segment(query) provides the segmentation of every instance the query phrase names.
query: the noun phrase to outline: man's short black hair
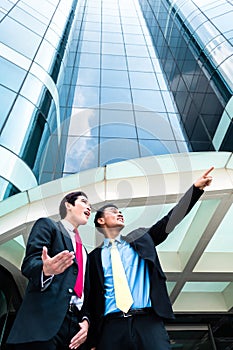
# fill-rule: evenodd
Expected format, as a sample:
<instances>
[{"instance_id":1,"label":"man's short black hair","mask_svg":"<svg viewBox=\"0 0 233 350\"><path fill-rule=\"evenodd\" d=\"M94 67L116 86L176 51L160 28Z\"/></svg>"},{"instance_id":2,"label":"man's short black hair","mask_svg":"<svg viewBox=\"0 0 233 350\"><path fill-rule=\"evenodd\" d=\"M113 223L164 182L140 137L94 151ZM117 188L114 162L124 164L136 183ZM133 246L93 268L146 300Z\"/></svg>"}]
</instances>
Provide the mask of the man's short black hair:
<instances>
[{"instance_id":1,"label":"man's short black hair","mask_svg":"<svg viewBox=\"0 0 233 350\"><path fill-rule=\"evenodd\" d=\"M67 214L67 210L65 204L67 202L73 205L73 207L76 200L79 196L83 196L87 198L88 199L87 195L84 192L80 191L75 191L77 192L72 192L67 194L62 200L60 203L59 209L59 213L62 220L63 219L65 218Z\"/></svg>"},{"instance_id":2,"label":"man's short black hair","mask_svg":"<svg viewBox=\"0 0 233 350\"><path fill-rule=\"evenodd\" d=\"M95 227L100 227L100 224L98 223L98 219L102 217L103 217L104 210L107 208L113 207L117 209L119 208L115 205L111 203L107 203L109 204L106 204L97 210L96 214L95 215L94 221Z\"/></svg>"}]
</instances>

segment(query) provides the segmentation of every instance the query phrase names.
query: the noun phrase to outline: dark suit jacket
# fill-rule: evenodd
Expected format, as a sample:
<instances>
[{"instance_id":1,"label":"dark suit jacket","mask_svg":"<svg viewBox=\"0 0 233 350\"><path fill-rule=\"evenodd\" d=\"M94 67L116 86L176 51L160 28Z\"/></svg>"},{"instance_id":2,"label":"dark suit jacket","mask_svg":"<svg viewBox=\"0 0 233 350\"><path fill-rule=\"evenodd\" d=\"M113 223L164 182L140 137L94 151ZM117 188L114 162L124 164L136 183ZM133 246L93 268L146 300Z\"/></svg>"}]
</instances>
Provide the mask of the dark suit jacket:
<instances>
[{"instance_id":1,"label":"dark suit jacket","mask_svg":"<svg viewBox=\"0 0 233 350\"><path fill-rule=\"evenodd\" d=\"M164 319L174 318L171 304L169 298L166 287L166 277L161 267L155 247L166 239L168 235L192 208L202 194L204 192L193 185L185 194L174 208L165 216L151 227L149 228L139 228L133 231L126 236L124 238L138 254L142 258L146 260L149 266L150 290L150 296L153 309L157 315ZM90 262L90 284L91 288L90 295L90 303L89 307L91 315L91 325L88 336L90 347L96 346L98 335L101 330L102 321L104 316L105 304L104 296L105 292L104 287L104 277L101 259L101 247L98 247L89 254Z\"/></svg>"},{"instance_id":2,"label":"dark suit jacket","mask_svg":"<svg viewBox=\"0 0 233 350\"><path fill-rule=\"evenodd\" d=\"M43 246L47 246L49 256L53 257L58 253L65 250L73 251L72 242L66 230L60 222L56 222L48 218L42 218L37 220L33 227L29 237L26 249L26 254L22 266L22 272L29 280L28 286L21 306L18 312L14 323L7 341L9 343L23 343L37 341L46 341L52 338L59 330L66 314L73 291L78 271L78 267L76 261L67 269L61 274L54 276L50 285L43 291L41 291L41 280L42 264L41 255ZM89 276L88 259L87 261L86 272L84 289L85 297L84 303L81 311L83 315L88 317L86 306L86 298L89 292Z\"/></svg>"}]
</instances>

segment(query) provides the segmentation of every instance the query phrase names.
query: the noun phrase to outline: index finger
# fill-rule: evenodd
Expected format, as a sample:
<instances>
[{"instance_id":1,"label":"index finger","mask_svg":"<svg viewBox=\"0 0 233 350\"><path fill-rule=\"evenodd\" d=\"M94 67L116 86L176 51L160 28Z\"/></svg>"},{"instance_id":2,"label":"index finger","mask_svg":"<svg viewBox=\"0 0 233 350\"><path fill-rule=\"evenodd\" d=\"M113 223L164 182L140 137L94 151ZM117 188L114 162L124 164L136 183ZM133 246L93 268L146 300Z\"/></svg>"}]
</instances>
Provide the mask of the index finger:
<instances>
[{"instance_id":1,"label":"index finger","mask_svg":"<svg viewBox=\"0 0 233 350\"><path fill-rule=\"evenodd\" d=\"M203 175L203 177L209 176L208 175L214 168L214 166L211 167L211 168L206 171Z\"/></svg>"}]
</instances>

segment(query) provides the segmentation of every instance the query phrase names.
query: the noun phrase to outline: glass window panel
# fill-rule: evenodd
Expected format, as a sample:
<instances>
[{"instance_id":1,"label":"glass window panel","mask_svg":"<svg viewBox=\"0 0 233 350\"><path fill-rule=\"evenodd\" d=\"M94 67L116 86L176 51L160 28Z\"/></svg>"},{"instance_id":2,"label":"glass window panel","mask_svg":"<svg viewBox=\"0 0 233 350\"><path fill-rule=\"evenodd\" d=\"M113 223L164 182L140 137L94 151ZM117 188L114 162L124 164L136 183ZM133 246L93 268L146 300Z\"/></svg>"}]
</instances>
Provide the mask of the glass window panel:
<instances>
[{"instance_id":1,"label":"glass window panel","mask_svg":"<svg viewBox=\"0 0 233 350\"><path fill-rule=\"evenodd\" d=\"M75 89L74 93L73 106L76 107L85 107L98 106L99 104L99 88L95 87L89 87L81 86L77 86Z\"/></svg>"},{"instance_id":2,"label":"glass window panel","mask_svg":"<svg viewBox=\"0 0 233 350\"><path fill-rule=\"evenodd\" d=\"M41 37L31 31L22 25L8 17L6 17L0 24L0 41L8 46L30 58L34 57L36 51L41 40ZM14 34L17 33L17 35Z\"/></svg>"},{"instance_id":3,"label":"glass window panel","mask_svg":"<svg viewBox=\"0 0 233 350\"><path fill-rule=\"evenodd\" d=\"M38 12L37 9L36 11L37 7L32 8L34 7L29 5L33 3L30 0L29 4L24 3L24 2L21 1L17 3L17 7L21 8L22 9L30 14L39 20L47 26L48 26L49 22L51 18L49 16L49 18L47 17L48 13L47 12L45 17L42 10Z\"/></svg>"},{"instance_id":4,"label":"glass window panel","mask_svg":"<svg viewBox=\"0 0 233 350\"><path fill-rule=\"evenodd\" d=\"M195 33L196 30L199 26L204 24L207 20L207 19L204 14L200 13L198 13L198 15L193 18L190 22L192 28L192 32Z\"/></svg>"},{"instance_id":5,"label":"glass window panel","mask_svg":"<svg viewBox=\"0 0 233 350\"><path fill-rule=\"evenodd\" d=\"M88 20L88 22L100 22L101 20L101 16L100 14L96 14L86 13L85 17L83 18L86 20Z\"/></svg>"},{"instance_id":6,"label":"glass window panel","mask_svg":"<svg viewBox=\"0 0 233 350\"><path fill-rule=\"evenodd\" d=\"M102 75L101 80L102 86L116 87L129 88L129 83L128 72L126 71L122 71L106 70L102 70Z\"/></svg>"},{"instance_id":7,"label":"glass window panel","mask_svg":"<svg viewBox=\"0 0 233 350\"><path fill-rule=\"evenodd\" d=\"M79 68L78 72L77 85L90 85L99 86L100 82L100 70L98 69L83 68Z\"/></svg>"},{"instance_id":8,"label":"glass window panel","mask_svg":"<svg viewBox=\"0 0 233 350\"><path fill-rule=\"evenodd\" d=\"M83 52L82 53L86 52L87 53L99 54L100 52L100 42L90 41L81 41L80 43L80 47L79 51Z\"/></svg>"},{"instance_id":9,"label":"glass window panel","mask_svg":"<svg viewBox=\"0 0 233 350\"><path fill-rule=\"evenodd\" d=\"M148 90L140 90L132 89L133 100L134 104L134 108L137 110L144 108L151 110L153 110L159 112L166 112L166 110L160 91Z\"/></svg>"},{"instance_id":10,"label":"glass window panel","mask_svg":"<svg viewBox=\"0 0 233 350\"><path fill-rule=\"evenodd\" d=\"M143 72L144 73L138 72L129 72L130 78L130 83L132 88L151 89L157 90L159 87L155 74Z\"/></svg>"},{"instance_id":11,"label":"glass window panel","mask_svg":"<svg viewBox=\"0 0 233 350\"><path fill-rule=\"evenodd\" d=\"M52 45L53 45L54 48L57 48L59 43L60 43L60 39L59 35L52 30L53 29L48 28L48 31L47 29L46 34L44 38Z\"/></svg>"},{"instance_id":12,"label":"glass window panel","mask_svg":"<svg viewBox=\"0 0 233 350\"><path fill-rule=\"evenodd\" d=\"M101 38L101 32L96 31L92 31L84 30L86 31L82 31L82 40L91 41L95 41L100 42Z\"/></svg>"},{"instance_id":13,"label":"glass window panel","mask_svg":"<svg viewBox=\"0 0 233 350\"><path fill-rule=\"evenodd\" d=\"M2 86L0 86L0 129L1 129L5 121L7 115L12 105L15 98L16 98L16 94L12 91Z\"/></svg>"},{"instance_id":14,"label":"glass window panel","mask_svg":"<svg viewBox=\"0 0 233 350\"><path fill-rule=\"evenodd\" d=\"M0 71L5 73L0 75L0 84L5 85L9 88L13 90L18 91L26 75L26 71L22 69L16 65L2 58L0 58Z\"/></svg>"},{"instance_id":15,"label":"glass window panel","mask_svg":"<svg viewBox=\"0 0 233 350\"><path fill-rule=\"evenodd\" d=\"M64 173L75 173L89 169L98 167L98 138L76 137L68 137L66 153L66 159L64 167Z\"/></svg>"},{"instance_id":16,"label":"glass window panel","mask_svg":"<svg viewBox=\"0 0 233 350\"><path fill-rule=\"evenodd\" d=\"M153 67L150 58L132 57L127 57L128 62L129 70L135 71L146 72L153 72Z\"/></svg>"},{"instance_id":17,"label":"glass window panel","mask_svg":"<svg viewBox=\"0 0 233 350\"><path fill-rule=\"evenodd\" d=\"M230 12L222 14L223 15L213 18L212 17L212 21L215 26L220 29L220 30L223 34L224 32L230 30L228 29L232 29L232 25L233 11L230 11Z\"/></svg>"},{"instance_id":18,"label":"glass window panel","mask_svg":"<svg viewBox=\"0 0 233 350\"><path fill-rule=\"evenodd\" d=\"M134 25L124 25L123 30L124 33L137 34L141 34L141 30L142 30L140 26Z\"/></svg>"},{"instance_id":19,"label":"glass window panel","mask_svg":"<svg viewBox=\"0 0 233 350\"><path fill-rule=\"evenodd\" d=\"M13 6L13 4L7 0L1 0L0 11L2 11L5 15Z\"/></svg>"},{"instance_id":20,"label":"glass window panel","mask_svg":"<svg viewBox=\"0 0 233 350\"><path fill-rule=\"evenodd\" d=\"M101 121L100 136L103 137L116 137L135 138L137 137L136 132L134 118L133 113L132 111L122 110L121 111L117 110L102 110L101 113Z\"/></svg>"},{"instance_id":21,"label":"glass window panel","mask_svg":"<svg viewBox=\"0 0 233 350\"><path fill-rule=\"evenodd\" d=\"M172 130L167 114L160 114L153 112L147 112L143 111L143 112L136 111L135 113L136 123L138 131L138 137L140 138L153 139L160 139L173 140L174 136Z\"/></svg>"},{"instance_id":22,"label":"glass window panel","mask_svg":"<svg viewBox=\"0 0 233 350\"><path fill-rule=\"evenodd\" d=\"M126 54L129 56L146 57L149 55L147 47L145 46L135 45L135 44L133 45L127 45L125 46L126 50Z\"/></svg>"},{"instance_id":23,"label":"glass window panel","mask_svg":"<svg viewBox=\"0 0 233 350\"><path fill-rule=\"evenodd\" d=\"M219 32L209 21L208 21L204 23L196 30L195 35L198 35L201 39L202 47L206 47L204 46L214 37L218 36Z\"/></svg>"},{"instance_id":24,"label":"glass window panel","mask_svg":"<svg viewBox=\"0 0 233 350\"><path fill-rule=\"evenodd\" d=\"M121 137L128 138L135 138L136 140L136 131L134 126L124 123L112 122L114 123L105 123L103 126L101 123L100 132L100 136L102 137L106 137L123 138Z\"/></svg>"},{"instance_id":25,"label":"glass window panel","mask_svg":"<svg viewBox=\"0 0 233 350\"><path fill-rule=\"evenodd\" d=\"M34 76L29 73L24 83L20 92L20 94L27 98L28 100L39 107L39 105L41 102L42 93L44 93L45 89L45 87L43 83L38 79Z\"/></svg>"},{"instance_id":26,"label":"glass window panel","mask_svg":"<svg viewBox=\"0 0 233 350\"><path fill-rule=\"evenodd\" d=\"M144 157L150 156L153 155L159 155L173 153L177 153L178 151L175 141L154 140L151 140L139 139L140 148L141 156Z\"/></svg>"},{"instance_id":27,"label":"glass window panel","mask_svg":"<svg viewBox=\"0 0 233 350\"><path fill-rule=\"evenodd\" d=\"M90 31L101 31L101 20L99 23L95 22L85 22L87 23L83 24L83 28L85 28L85 30Z\"/></svg>"},{"instance_id":28,"label":"glass window panel","mask_svg":"<svg viewBox=\"0 0 233 350\"><path fill-rule=\"evenodd\" d=\"M32 16L23 10L18 7L14 7L11 11L10 13L10 17L11 17L17 21L24 24L24 26L25 26L36 33L41 36L43 36L47 28L47 26L36 18L37 17Z\"/></svg>"},{"instance_id":29,"label":"glass window panel","mask_svg":"<svg viewBox=\"0 0 233 350\"><path fill-rule=\"evenodd\" d=\"M55 53L54 47L48 42L45 40L44 39L40 46L35 58L35 62L36 62L48 72L49 72L53 62L53 60ZM46 56L45 54L46 51Z\"/></svg>"},{"instance_id":30,"label":"glass window panel","mask_svg":"<svg viewBox=\"0 0 233 350\"><path fill-rule=\"evenodd\" d=\"M102 53L105 54L122 55L124 55L124 46L123 44L111 43L103 43L102 46Z\"/></svg>"},{"instance_id":31,"label":"glass window panel","mask_svg":"<svg viewBox=\"0 0 233 350\"><path fill-rule=\"evenodd\" d=\"M131 95L129 89L111 88L103 88L102 86L101 91L101 104L108 104L115 103L128 104L130 105L129 108L130 108L132 101L131 99Z\"/></svg>"},{"instance_id":32,"label":"glass window panel","mask_svg":"<svg viewBox=\"0 0 233 350\"><path fill-rule=\"evenodd\" d=\"M82 53L80 54L79 67L99 68L100 68L100 56L97 54Z\"/></svg>"},{"instance_id":33,"label":"glass window panel","mask_svg":"<svg viewBox=\"0 0 233 350\"><path fill-rule=\"evenodd\" d=\"M123 25L125 24L136 25L140 25L140 23L138 19L137 17L136 19L137 14L135 12L134 16L136 17L132 18L134 17L128 18L130 17L123 17L122 15L121 20ZM131 9L130 10L131 12Z\"/></svg>"},{"instance_id":34,"label":"glass window panel","mask_svg":"<svg viewBox=\"0 0 233 350\"><path fill-rule=\"evenodd\" d=\"M120 43L122 44L123 42L123 38L121 33L117 33L103 32L102 36L102 40L103 42Z\"/></svg>"},{"instance_id":35,"label":"glass window panel","mask_svg":"<svg viewBox=\"0 0 233 350\"><path fill-rule=\"evenodd\" d=\"M226 2L220 3L219 3L216 2L211 5L207 6L204 5L202 8L205 9L205 12L209 19L210 18L215 17L222 14L227 13L232 10L232 4Z\"/></svg>"},{"instance_id":36,"label":"glass window panel","mask_svg":"<svg viewBox=\"0 0 233 350\"><path fill-rule=\"evenodd\" d=\"M117 14L112 16L108 15L104 15L102 16L102 20L104 23L108 23L112 24L112 23L120 25L120 19L118 15L117 17Z\"/></svg>"},{"instance_id":37,"label":"glass window panel","mask_svg":"<svg viewBox=\"0 0 233 350\"><path fill-rule=\"evenodd\" d=\"M34 120L34 117L37 110L33 104L32 104L24 98L20 96L18 96L17 100L12 110L5 127L4 128L1 137L1 144L12 150L14 153L19 154L26 139L27 132L30 132L30 127ZM17 137L15 137L15 130L17 130Z\"/></svg>"},{"instance_id":38,"label":"glass window panel","mask_svg":"<svg viewBox=\"0 0 233 350\"><path fill-rule=\"evenodd\" d=\"M67 15L69 14L64 14L66 13L61 11L60 12L59 7L55 12L50 25L51 29L52 29L60 35L62 35L64 29L66 25L67 19ZM68 11L68 7L67 5L67 9Z\"/></svg>"},{"instance_id":39,"label":"glass window panel","mask_svg":"<svg viewBox=\"0 0 233 350\"><path fill-rule=\"evenodd\" d=\"M40 0L39 9L39 13L45 17L51 19L51 15L53 14L55 10L55 6L57 6L57 3L53 5L54 4L50 4L52 3L45 0ZM38 9L38 0L30 0L30 6L34 9Z\"/></svg>"},{"instance_id":40,"label":"glass window panel","mask_svg":"<svg viewBox=\"0 0 233 350\"><path fill-rule=\"evenodd\" d=\"M113 55L102 55L102 68L105 69L107 68L112 69L126 70L127 69L126 62L126 58L125 56Z\"/></svg>"},{"instance_id":41,"label":"glass window panel","mask_svg":"<svg viewBox=\"0 0 233 350\"><path fill-rule=\"evenodd\" d=\"M117 139L109 139L105 138L104 140L103 137L100 141L100 166L105 166L103 165L121 161L130 159L137 158L139 157L138 144L137 140L129 139L125 139L121 138Z\"/></svg>"},{"instance_id":42,"label":"glass window panel","mask_svg":"<svg viewBox=\"0 0 233 350\"><path fill-rule=\"evenodd\" d=\"M114 24L103 23L102 26L103 33L104 32L113 32L120 33L122 32L121 27L121 25L116 24L112 25Z\"/></svg>"},{"instance_id":43,"label":"glass window panel","mask_svg":"<svg viewBox=\"0 0 233 350\"><path fill-rule=\"evenodd\" d=\"M125 44L133 44L133 46L136 42L137 45L145 45L145 39L143 35L141 34L134 34L124 33L124 38Z\"/></svg>"},{"instance_id":44,"label":"glass window panel","mask_svg":"<svg viewBox=\"0 0 233 350\"><path fill-rule=\"evenodd\" d=\"M79 136L89 136L87 137L93 136L97 137L99 132L99 110L91 109L92 108L84 109L73 108L72 111L70 119L69 131L69 135L72 136L76 135Z\"/></svg>"}]
</instances>

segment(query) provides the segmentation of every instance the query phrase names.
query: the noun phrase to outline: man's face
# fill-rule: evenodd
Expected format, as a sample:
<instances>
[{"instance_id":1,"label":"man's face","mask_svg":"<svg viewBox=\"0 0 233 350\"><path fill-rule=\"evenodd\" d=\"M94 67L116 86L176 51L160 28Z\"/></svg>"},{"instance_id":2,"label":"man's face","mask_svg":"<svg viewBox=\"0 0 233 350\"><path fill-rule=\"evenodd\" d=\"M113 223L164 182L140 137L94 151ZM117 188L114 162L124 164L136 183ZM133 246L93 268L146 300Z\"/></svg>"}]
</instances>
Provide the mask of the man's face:
<instances>
[{"instance_id":1,"label":"man's face","mask_svg":"<svg viewBox=\"0 0 233 350\"><path fill-rule=\"evenodd\" d=\"M88 200L85 196L80 196L75 200L74 205L73 205L69 203L65 203L67 204L67 211L70 215L71 218L79 225L85 225L87 222L90 216L91 212L91 206Z\"/></svg>"},{"instance_id":2,"label":"man's face","mask_svg":"<svg viewBox=\"0 0 233 350\"><path fill-rule=\"evenodd\" d=\"M120 210L114 207L109 207L104 209L103 217L101 218L101 222L100 222L103 227L110 228L116 228L118 227L122 229L124 228L124 218Z\"/></svg>"}]
</instances>

